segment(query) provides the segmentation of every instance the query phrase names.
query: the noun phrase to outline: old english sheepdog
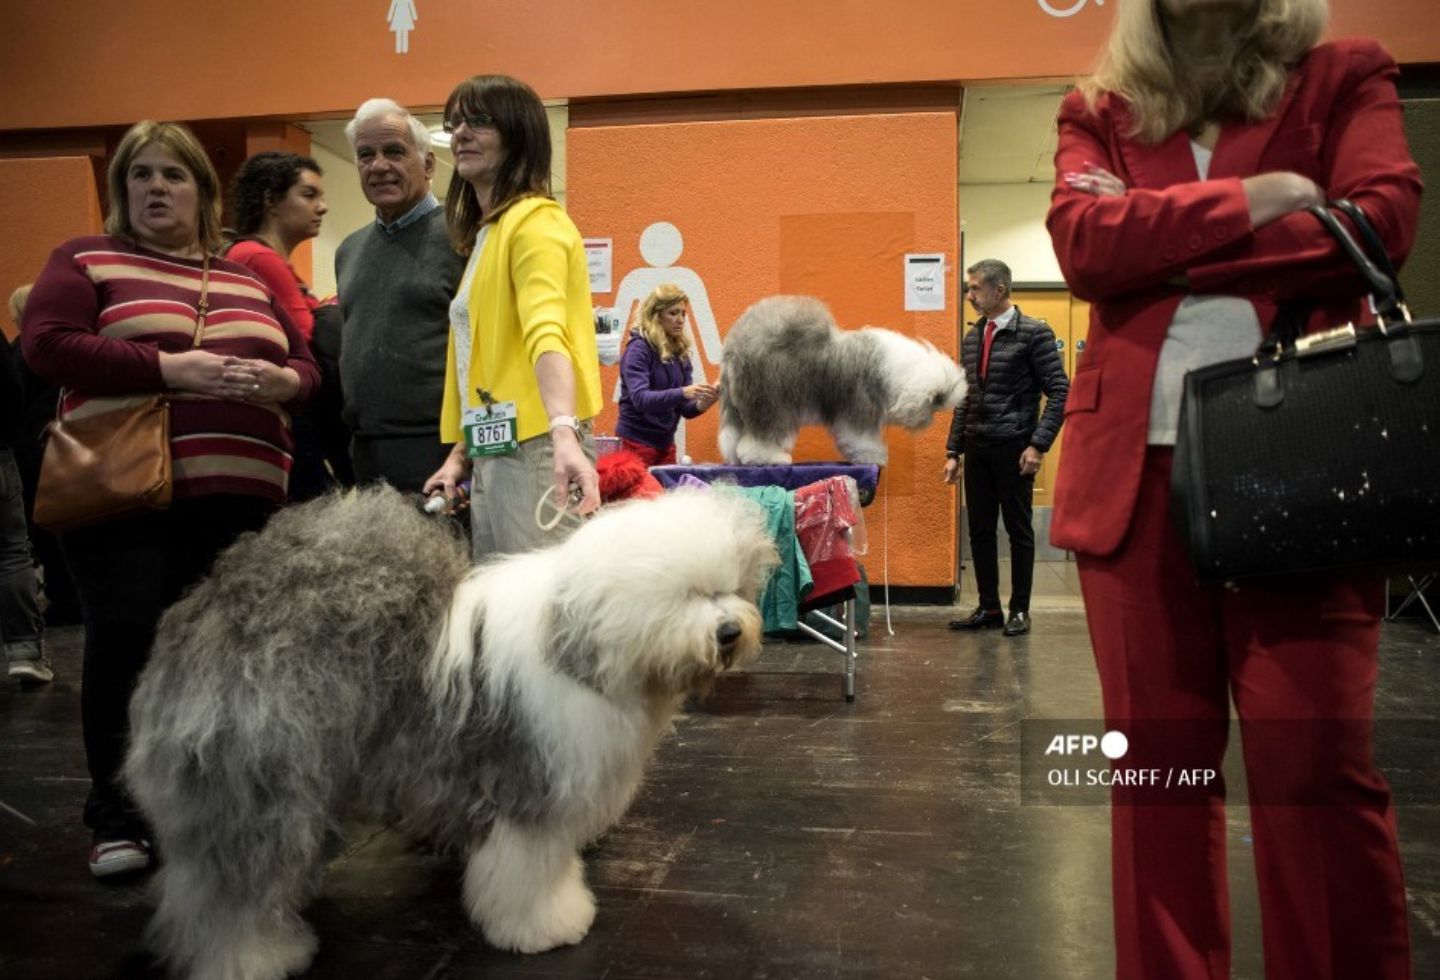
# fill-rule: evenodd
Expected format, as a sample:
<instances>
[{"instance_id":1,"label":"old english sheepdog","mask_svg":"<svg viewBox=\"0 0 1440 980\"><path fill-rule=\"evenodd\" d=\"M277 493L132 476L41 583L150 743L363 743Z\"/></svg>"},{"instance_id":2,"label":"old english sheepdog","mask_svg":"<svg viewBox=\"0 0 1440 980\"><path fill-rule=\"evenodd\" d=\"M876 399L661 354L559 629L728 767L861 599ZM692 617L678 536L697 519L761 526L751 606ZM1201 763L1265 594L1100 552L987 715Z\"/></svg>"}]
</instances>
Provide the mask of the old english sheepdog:
<instances>
[{"instance_id":1,"label":"old english sheepdog","mask_svg":"<svg viewBox=\"0 0 1440 980\"><path fill-rule=\"evenodd\" d=\"M866 327L852 331L840 331L825 304L808 296L774 296L755 303L737 321L724 340L719 448L727 464L788 464L798 428L811 423L828 427L842 456L849 462L883 464L888 460L884 428L890 423L914 430L926 427L936 412L957 406L967 391L963 372L953 359L931 345L882 328Z\"/></svg>"},{"instance_id":2,"label":"old english sheepdog","mask_svg":"<svg viewBox=\"0 0 1440 980\"><path fill-rule=\"evenodd\" d=\"M166 613L131 706L132 741L124 776L154 829L163 863L150 939L178 975L229 980L275 979L307 969L318 942L299 914L322 882L324 841L348 814L384 820L465 855L463 906L491 944L509 951L536 952L582 940L596 915L577 850L616 822L637 790L647 758L686 695L707 689L718 672L754 657L762 622L754 601L777 557L759 510L735 494L691 491L608 508L557 546L468 568L468 546L398 493L385 488L320 499L279 513L261 533L244 537L220 556L210 576Z\"/></svg>"}]
</instances>

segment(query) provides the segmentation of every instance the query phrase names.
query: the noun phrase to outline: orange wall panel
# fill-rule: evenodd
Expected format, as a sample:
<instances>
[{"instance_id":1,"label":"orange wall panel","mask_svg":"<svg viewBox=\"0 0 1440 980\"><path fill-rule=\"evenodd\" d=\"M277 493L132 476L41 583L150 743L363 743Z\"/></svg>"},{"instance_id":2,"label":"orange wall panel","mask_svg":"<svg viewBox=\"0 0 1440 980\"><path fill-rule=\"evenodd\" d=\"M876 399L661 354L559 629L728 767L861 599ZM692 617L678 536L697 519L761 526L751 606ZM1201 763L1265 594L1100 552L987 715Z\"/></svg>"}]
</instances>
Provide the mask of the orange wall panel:
<instances>
[{"instance_id":1,"label":"orange wall panel","mask_svg":"<svg viewBox=\"0 0 1440 980\"><path fill-rule=\"evenodd\" d=\"M620 301L627 274L652 267L641 254L641 235L663 221L678 229L683 249L647 278L703 283L703 301L690 289L694 308L707 307L720 336L753 301L780 292L805 292L828 302L843 328L874 324L928 340L953 355L956 317L954 269L947 274L947 311L931 313L904 312L903 255L908 252L942 252L953 262L957 246L956 154L957 116L951 111L570 129L568 136L568 207L585 237L614 239L613 291L594 296L597 307ZM872 551L866 560L877 582L884 556L881 521L889 510L889 575L894 584L936 586L953 584L954 507L951 490L939 481L947 417L918 434L889 430L890 460L882 478L881 497L867 511ZM718 409L686 425L687 452L698 461L717 461ZM810 429L797 442L797 459L835 459L835 448L823 430ZM597 423L601 432L613 431L616 409L610 404ZM606 396L614 393L618 371L604 369ZM706 376L715 378L718 358L705 357Z\"/></svg>"},{"instance_id":2,"label":"orange wall panel","mask_svg":"<svg viewBox=\"0 0 1440 980\"><path fill-rule=\"evenodd\" d=\"M82 157L0 159L0 215L4 216L7 245L0 253L0 298L7 302L12 291L20 285L35 281L54 247L71 238L101 232L103 220L91 159ZM6 339L13 337L14 326L7 315L0 317Z\"/></svg>"},{"instance_id":3,"label":"orange wall panel","mask_svg":"<svg viewBox=\"0 0 1440 980\"><path fill-rule=\"evenodd\" d=\"M681 4L671 0L549 0L418 0L418 17L402 55L379 3L344 0L251 0L242 4L204 4L202 17L164 0L93 3L53 0L14 7L0 39L0 130L126 124L145 118L309 117L348 112L366 98L383 94L417 106L438 106L458 80L479 72L504 72L526 79L546 98L603 98L608 96L821 86L1064 78L1091 69L1115 7L1096 0L911 0L737 0ZM1332 0L1334 35L1365 34L1381 39L1403 63L1440 62L1440 29L1434 0Z\"/></svg>"}]
</instances>

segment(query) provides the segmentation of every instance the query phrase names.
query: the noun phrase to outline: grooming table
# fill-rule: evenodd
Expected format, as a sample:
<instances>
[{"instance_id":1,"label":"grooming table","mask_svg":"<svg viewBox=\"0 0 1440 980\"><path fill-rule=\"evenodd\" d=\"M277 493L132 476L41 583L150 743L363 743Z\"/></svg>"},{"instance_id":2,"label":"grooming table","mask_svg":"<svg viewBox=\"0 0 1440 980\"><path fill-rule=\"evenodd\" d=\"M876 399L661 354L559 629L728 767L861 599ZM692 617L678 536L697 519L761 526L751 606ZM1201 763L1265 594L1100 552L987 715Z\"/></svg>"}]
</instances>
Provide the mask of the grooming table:
<instances>
[{"instance_id":1,"label":"grooming table","mask_svg":"<svg viewBox=\"0 0 1440 980\"><path fill-rule=\"evenodd\" d=\"M881 467L871 464L827 463L799 463L780 466L751 466L716 464L655 466L649 472L668 490L677 486L683 477L689 476L707 483L730 483L743 487L778 486L791 491L834 476L847 476L855 479L862 508L874 499ZM853 702L855 697L856 644L855 643L855 590L851 587L825 596L810 597L800 604L802 611L806 609L840 629L845 639L843 643L826 636L802 621L796 623L800 631L840 653L846 658L843 691L846 702ZM815 607L835 604L843 599L841 620L836 620Z\"/></svg>"}]
</instances>

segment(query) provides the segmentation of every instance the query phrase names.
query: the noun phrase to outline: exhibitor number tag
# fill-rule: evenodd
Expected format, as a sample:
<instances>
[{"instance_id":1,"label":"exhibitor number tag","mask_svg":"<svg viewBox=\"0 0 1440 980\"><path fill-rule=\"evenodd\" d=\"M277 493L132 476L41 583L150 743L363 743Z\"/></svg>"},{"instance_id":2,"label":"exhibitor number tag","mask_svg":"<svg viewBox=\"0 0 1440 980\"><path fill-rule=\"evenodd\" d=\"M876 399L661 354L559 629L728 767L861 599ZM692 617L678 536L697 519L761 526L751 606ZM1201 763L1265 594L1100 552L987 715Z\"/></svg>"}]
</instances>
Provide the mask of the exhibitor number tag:
<instances>
[{"instance_id":1,"label":"exhibitor number tag","mask_svg":"<svg viewBox=\"0 0 1440 980\"><path fill-rule=\"evenodd\" d=\"M485 407L468 410L464 415L462 422L468 457L473 458L511 454L518 449L517 430L517 411L515 402L495 402Z\"/></svg>"}]
</instances>

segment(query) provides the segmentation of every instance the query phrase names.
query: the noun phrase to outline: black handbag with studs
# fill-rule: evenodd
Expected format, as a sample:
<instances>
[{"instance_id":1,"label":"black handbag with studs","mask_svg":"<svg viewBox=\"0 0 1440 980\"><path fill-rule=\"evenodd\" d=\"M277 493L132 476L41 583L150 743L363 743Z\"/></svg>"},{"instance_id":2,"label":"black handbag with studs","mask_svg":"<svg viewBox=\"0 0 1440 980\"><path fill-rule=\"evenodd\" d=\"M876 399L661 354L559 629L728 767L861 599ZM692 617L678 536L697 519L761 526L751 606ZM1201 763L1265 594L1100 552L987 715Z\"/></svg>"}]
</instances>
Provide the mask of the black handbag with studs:
<instances>
[{"instance_id":1,"label":"black handbag with studs","mask_svg":"<svg viewBox=\"0 0 1440 980\"><path fill-rule=\"evenodd\" d=\"M1380 574L1440 567L1440 318L1411 319L1395 270L1367 218L1348 200L1309 209L1336 239L1365 279L1378 316L1376 326L1347 325L1299 337L1303 316L1284 314L1253 357L1215 364L1186 374L1172 477L1172 514L1188 544L1201 583L1219 583L1259 577L1331 570L1372 569ZM1346 213L1367 245L1362 249L1329 209Z\"/></svg>"}]
</instances>

